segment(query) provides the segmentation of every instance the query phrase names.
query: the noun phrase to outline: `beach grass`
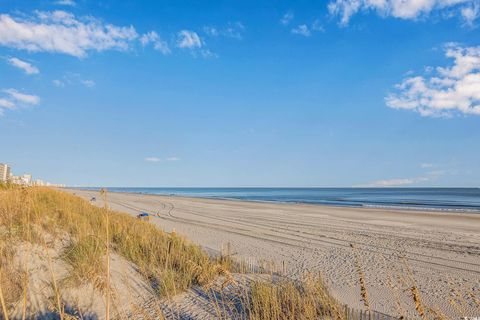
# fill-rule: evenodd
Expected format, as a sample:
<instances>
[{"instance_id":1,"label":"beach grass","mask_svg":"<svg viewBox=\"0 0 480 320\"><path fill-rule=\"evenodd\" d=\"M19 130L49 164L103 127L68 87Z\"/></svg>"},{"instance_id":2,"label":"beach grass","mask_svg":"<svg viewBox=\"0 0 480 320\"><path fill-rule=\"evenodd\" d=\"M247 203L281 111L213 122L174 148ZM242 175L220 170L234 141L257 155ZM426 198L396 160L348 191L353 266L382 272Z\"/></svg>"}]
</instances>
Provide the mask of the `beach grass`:
<instances>
[{"instance_id":1,"label":"beach grass","mask_svg":"<svg viewBox=\"0 0 480 320\"><path fill-rule=\"evenodd\" d=\"M341 306L329 293L321 277L317 275L308 275L299 281L295 282L291 280L282 280L278 282L256 282L252 284L251 290L249 315L251 320L272 320L279 319L283 320L292 319L343 319L344 315L341 311Z\"/></svg>"},{"instance_id":2,"label":"beach grass","mask_svg":"<svg viewBox=\"0 0 480 320\"><path fill-rule=\"evenodd\" d=\"M22 290L22 281L16 281L19 277L12 277L13 248L19 243L30 243L51 247L59 239L68 243L62 255L63 260L70 266L70 271L65 283L69 285L77 285L88 282L103 290L111 290L107 286L106 258L107 248L136 265L141 274L154 285L159 297L181 292L193 285L205 285L212 281L221 273L228 272L225 259L212 259L198 246L175 234L165 232L148 223L125 214L96 207L76 196L49 188L27 188L1 184L0 189L0 224L1 228L0 267L2 298L6 305L14 300Z\"/></svg>"}]
</instances>

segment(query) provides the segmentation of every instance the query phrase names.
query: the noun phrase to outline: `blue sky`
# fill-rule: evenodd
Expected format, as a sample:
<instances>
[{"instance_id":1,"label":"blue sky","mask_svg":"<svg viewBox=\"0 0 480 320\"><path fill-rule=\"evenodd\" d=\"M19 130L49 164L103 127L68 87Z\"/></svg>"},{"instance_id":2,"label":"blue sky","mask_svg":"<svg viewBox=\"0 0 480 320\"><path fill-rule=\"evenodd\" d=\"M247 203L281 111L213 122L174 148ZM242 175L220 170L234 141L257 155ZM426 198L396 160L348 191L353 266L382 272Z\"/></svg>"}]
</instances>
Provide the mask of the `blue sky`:
<instances>
[{"instance_id":1,"label":"blue sky","mask_svg":"<svg viewBox=\"0 0 480 320\"><path fill-rule=\"evenodd\" d=\"M25 172L53 182L86 186L403 186L480 186L480 21L480 2L476 0L399 0L265 1L93 1L86 0L34 1L0 1L0 161L11 164L16 175Z\"/></svg>"}]
</instances>

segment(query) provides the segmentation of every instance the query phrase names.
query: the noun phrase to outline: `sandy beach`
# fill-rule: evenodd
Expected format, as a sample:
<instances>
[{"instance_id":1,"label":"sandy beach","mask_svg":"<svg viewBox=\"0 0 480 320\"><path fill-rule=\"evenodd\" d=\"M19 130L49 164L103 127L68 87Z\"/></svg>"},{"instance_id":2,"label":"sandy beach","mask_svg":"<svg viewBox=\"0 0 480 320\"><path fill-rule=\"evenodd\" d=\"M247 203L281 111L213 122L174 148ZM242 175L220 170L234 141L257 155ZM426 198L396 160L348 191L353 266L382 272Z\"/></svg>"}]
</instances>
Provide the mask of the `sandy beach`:
<instances>
[{"instance_id":1,"label":"sandy beach","mask_svg":"<svg viewBox=\"0 0 480 320\"><path fill-rule=\"evenodd\" d=\"M480 316L480 215L468 213L429 212L321 206L297 204L282 204L150 195L122 193L108 193L109 204L112 209L135 215L142 211L152 214L151 223L168 232L175 231L213 253L218 252L229 245L233 257L239 260L257 263L271 262L292 278L308 272L320 272L334 295L342 302L356 308L364 308L359 282L362 277L366 286L369 304L373 310L396 316L404 315L411 316L416 315L411 287L417 287L424 305L436 309L451 317L468 316ZM66 190L88 200L92 197L97 197L96 205L103 206L97 191Z\"/></svg>"}]
</instances>

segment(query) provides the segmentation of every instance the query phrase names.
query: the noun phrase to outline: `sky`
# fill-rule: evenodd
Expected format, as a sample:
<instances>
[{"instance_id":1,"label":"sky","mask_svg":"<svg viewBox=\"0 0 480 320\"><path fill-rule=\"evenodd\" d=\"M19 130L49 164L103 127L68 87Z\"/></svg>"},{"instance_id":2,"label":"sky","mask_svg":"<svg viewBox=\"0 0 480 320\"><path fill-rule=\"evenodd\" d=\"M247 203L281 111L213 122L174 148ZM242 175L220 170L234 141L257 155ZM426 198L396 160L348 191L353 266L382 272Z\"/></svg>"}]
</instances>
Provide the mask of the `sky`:
<instances>
[{"instance_id":1,"label":"sky","mask_svg":"<svg viewBox=\"0 0 480 320\"><path fill-rule=\"evenodd\" d=\"M216 187L407 187L428 186L451 187L480 187L480 0L358 0L296 1L228 0L200 1L68 0L10 1L0 0L0 161L11 165L14 174L32 173L34 177L71 186Z\"/></svg>"}]
</instances>

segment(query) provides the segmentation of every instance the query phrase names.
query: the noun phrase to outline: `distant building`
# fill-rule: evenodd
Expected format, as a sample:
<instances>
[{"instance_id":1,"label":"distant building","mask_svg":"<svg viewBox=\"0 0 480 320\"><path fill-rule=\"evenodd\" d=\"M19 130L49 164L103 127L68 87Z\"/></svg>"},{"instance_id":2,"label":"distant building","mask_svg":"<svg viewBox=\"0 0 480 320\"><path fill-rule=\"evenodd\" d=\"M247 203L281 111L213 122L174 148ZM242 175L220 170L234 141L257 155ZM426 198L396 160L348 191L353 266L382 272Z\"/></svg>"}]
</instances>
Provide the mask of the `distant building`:
<instances>
[{"instance_id":1,"label":"distant building","mask_svg":"<svg viewBox=\"0 0 480 320\"><path fill-rule=\"evenodd\" d=\"M22 184L22 180L20 176L18 176L12 175L10 179L10 181L14 184Z\"/></svg>"},{"instance_id":2,"label":"distant building","mask_svg":"<svg viewBox=\"0 0 480 320\"><path fill-rule=\"evenodd\" d=\"M31 186L32 184L32 175L30 174L25 174L21 176L21 180L22 182L21 184L25 186Z\"/></svg>"},{"instance_id":3,"label":"distant building","mask_svg":"<svg viewBox=\"0 0 480 320\"><path fill-rule=\"evenodd\" d=\"M5 164L0 164L0 183L5 182L10 182L17 185L21 185L26 187L41 186L64 187L66 185L58 184L53 184L43 180L39 179L34 180L31 174L25 174L17 176L11 173L11 167Z\"/></svg>"},{"instance_id":4,"label":"distant building","mask_svg":"<svg viewBox=\"0 0 480 320\"><path fill-rule=\"evenodd\" d=\"M6 164L0 164L0 182L6 182L10 180L10 175L11 167Z\"/></svg>"}]
</instances>

